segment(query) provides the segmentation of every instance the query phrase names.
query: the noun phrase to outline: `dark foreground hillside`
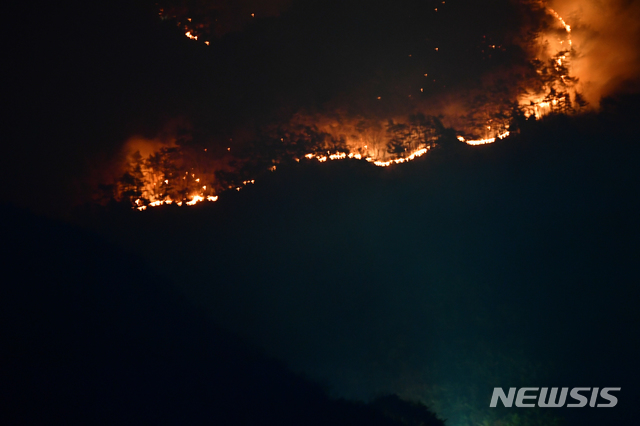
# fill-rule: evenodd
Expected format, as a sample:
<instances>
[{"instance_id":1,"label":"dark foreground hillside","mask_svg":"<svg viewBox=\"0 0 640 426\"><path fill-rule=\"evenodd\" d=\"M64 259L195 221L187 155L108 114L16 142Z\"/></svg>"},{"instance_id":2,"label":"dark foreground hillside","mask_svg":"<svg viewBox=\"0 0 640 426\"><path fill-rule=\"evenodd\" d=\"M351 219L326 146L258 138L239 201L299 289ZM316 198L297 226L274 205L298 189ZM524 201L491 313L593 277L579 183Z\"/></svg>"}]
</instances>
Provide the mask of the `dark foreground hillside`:
<instances>
[{"instance_id":1,"label":"dark foreground hillside","mask_svg":"<svg viewBox=\"0 0 640 426\"><path fill-rule=\"evenodd\" d=\"M271 173L244 190L222 195L219 202L187 208L169 207L142 212L109 210L81 216L90 227L147 259L157 273L172 277L185 295L222 326L242 335L293 367L327 384L333 394L366 399L385 390L424 401L454 426L515 421L487 407L494 386L623 387L618 406L614 409L523 411L512 413L534 424L552 424L544 416L565 416L570 424L607 423L628 424L635 416L638 360L640 226L638 220L640 185L638 173L637 99L606 100L601 113L572 118L551 116L539 123L523 122L521 135L483 147L453 146L406 165L383 170L361 162L312 163Z\"/></svg>"},{"instance_id":2,"label":"dark foreground hillside","mask_svg":"<svg viewBox=\"0 0 640 426\"><path fill-rule=\"evenodd\" d=\"M120 249L98 238L68 226L35 217L18 210L3 208L2 234L3 244L2 265L3 279L0 295L0 359L0 422L6 425L51 424L133 424L298 425L443 425L425 406L402 401L395 396L383 397L368 405L329 399L320 386L288 371L282 364L264 356L214 326L176 291L165 277L146 268L141 258L127 255Z\"/></svg>"}]
</instances>

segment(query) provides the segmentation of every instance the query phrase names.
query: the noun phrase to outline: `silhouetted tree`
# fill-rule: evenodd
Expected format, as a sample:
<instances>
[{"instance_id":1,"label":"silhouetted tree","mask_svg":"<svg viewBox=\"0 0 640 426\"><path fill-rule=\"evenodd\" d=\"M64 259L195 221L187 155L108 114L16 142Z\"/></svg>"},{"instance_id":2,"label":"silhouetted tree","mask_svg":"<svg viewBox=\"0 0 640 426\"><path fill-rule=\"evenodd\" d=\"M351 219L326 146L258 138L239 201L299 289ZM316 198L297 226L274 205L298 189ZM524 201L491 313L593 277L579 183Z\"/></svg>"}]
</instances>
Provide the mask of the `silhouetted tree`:
<instances>
[{"instance_id":1,"label":"silhouetted tree","mask_svg":"<svg viewBox=\"0 0 640 426\"><path fill-rule=\"evenodd\" d=\"M577 109L580 110L585 109L588 104L583 94L577 91L575 92L574 101L577 106Z\"/></svg>"},{"instance_id":2,"label":"silhouetted tree","mask_svg":"<svg viewBox=\"0 0 640 426\"><path fill-rule=\"evenodd\" d=\"M433 146L437 140L438 136L438 130L435 117L431 116L426 116L421 113L417 113L409 116L409 133L410 145L412 152L422 146Z\"/></svg>"},{"instance_id":3,"label":"silhouetted tree","mask_svg":"<svg viewBox=\"0 0 640 426\"><path fill-rule=\"evenodd\" d=\"M120 178L118 182L119 186L120 198L123 199L128 200L135 205L143 205L144 203L143 197L144 177L142 170L142 165L143 161L140 152L136 151L132 156L129 168Z\"/></svg>"},{"instance_id":4,"label":"silhouetted tree","mask_svg":"<svg viewBox=\"0 0 640 426\"><path fill-rule=\"evenodd\" d=\"M358 148L358 152L362 155L368 155L368 153L372 153L377 158L384 158L386 155L386 148L384 144L384 131L378 121L366 120L360 120L355 127L357 133L354 137L354 139L360 138L363 146Z\"/></svg>"},{"instance_id":5,"label":"silhouetted tree","mask_svg":"<svg viewBox=\"0 0 640 426\"><path fill-rule=\"evenodd\" d=\"M387 126L387 133L389 137L389 140L387 144L387 153L400 157L403 157L409 148L408 128L407 124L396 123L392 120L389 120Z\"/></svg>"}]
</instances>

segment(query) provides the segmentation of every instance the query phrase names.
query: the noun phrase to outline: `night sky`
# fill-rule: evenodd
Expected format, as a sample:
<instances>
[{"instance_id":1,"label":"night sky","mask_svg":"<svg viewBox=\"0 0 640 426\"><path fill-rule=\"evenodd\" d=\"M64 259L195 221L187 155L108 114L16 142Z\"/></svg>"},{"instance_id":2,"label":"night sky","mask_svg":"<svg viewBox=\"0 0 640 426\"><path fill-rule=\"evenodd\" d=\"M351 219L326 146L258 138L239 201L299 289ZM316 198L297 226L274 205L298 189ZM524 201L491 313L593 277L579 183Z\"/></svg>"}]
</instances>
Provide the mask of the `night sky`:
<instances>
[{"instance_id":1,"label":"night sky","mask_svg":"<svg viewBox=\"0 0 640 426\"><path fill-rule=\"evenodd\" d=\"M412 424L407 413L418 406L378 397L389 395L423 403L448 425L636 424L637 415L639 296L638 153L640 3L632 1L586 2L560 0L547 4L571 25L571 62L556 64L554 43L569 43L569 32L539 2L508 0L389 1L379 0L178 1L87 4L80 2L12 4L7 10L5 101L5 153L2 157L4 269L2 316L4 413L12 424L70 423L363 424ZM621 387L616 408L489 409L493 387ZM173 186L173 205L135 209L152 201L144 191L131 196L121 189L127 173L135 177L135 150L145 159L160 152L173 161L156 183L201 178L202 194L219 195L218 201L178 207ZM406 157L411 151L386 151L395 123L410 123L416 113L428 117L436 135L426 155L405 164L376 168L372 161ZM523 103L550 87L566 90L572 109L526 119ZM306 161L302 150L317 140L370 157L373 142L382 147L374 160ZM483 146L470 146L456 140L494 137L508 127L512 135Z\"/></svg>"}]
</instances>

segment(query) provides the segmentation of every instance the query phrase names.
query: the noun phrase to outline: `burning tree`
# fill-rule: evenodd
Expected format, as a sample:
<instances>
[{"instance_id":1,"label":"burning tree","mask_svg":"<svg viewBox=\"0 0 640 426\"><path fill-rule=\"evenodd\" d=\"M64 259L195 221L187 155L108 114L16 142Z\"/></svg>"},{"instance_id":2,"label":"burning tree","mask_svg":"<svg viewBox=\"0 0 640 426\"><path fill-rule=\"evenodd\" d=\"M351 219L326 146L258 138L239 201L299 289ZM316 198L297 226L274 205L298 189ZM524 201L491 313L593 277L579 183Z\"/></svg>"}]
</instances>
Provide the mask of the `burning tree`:
<instances>
[{"instance_id":1,"label":"burning tree","mask_svg":"<svg viewBox=\"0 0 640 426\"><path fill-rule=\"evenodd\" d=\"M392 120L389 120L387 127L387 133L390 137L387 146L387 152L397 157L403 157L409 148L409 138L408 125L401 123L396 123Z\"/></svg>"},{"instance_id":2,"label":"burning tree","mask_svg":"<svg viewBox=\"0 0 640 426\"><path fill-rule=\"evenodd\" d=\"M164 147L144 159L138 150L133 154L125 172L118 180L115 189L114 198L119 201L127 201L141 209L152 206L176 202L177 204L188 203L198 200L214 197L216 181L210 163L201 155L196 155L191 145Z\"/></svg>"},{"instance_id":3,"label":"burning tree","mask_svg":"<svg viewBox=\"0 0 640 426\"><path fill-rule=\"evenodd\" d=\"M401 158L405 157L407 153L415 152L421 149L430 149L435 147L438 143L442 144L446 140L448 141L451 132L446 128L438 117L432 116L426 116L420 112L409 116L407 123L396 123L390 119L387 126L388 141L387 146L387 152L397 158Z\"/></svg>"},{"instance_id":4,"label":"burning tree","mask_svg":"<svg viewBox=\"0 0 640 426\"><path fill-rule=\"evenodd\" d=\"M389 103L377 102L374 107L366 101L358 102L345 95L351 105L329 103L285 109L285 116L256 119L263 126L244 133L243 140L232 152L213 140L225 132L234 133L232 128L210 137L181 134L173 146L165 146L146 158L137 153L132 156L125 172L114 187L114 198L127 201L139 208L169 203L190 204L207 199L215 199L221 191L241 188L267 172L280 166L308 160L324 161L349 158L368 161L378 166L387 166L412 160L437 146L453 147L461 141L471 145L480 145L504 138L521 127L526 120L539 118L546 114L568 114L587 106L584 98L576 89L578 80L570 74L570 58L575 55L570 38L571 29L558 14L541 3L532 1L525 9L537 13L539 21L523 36L520 32L513 44L506 35L498 44L483 35L482 59L490 59L512 50L514 61L506 70L487 71L477 77L481 87L465 86L463 106L449 115L427 115L424 111L434 107L415 101L418 89L422 96L439 96L441 89L424 87L422 69L419 85L400 86L409 92L408 100L406 91ZM236 23L241 26L254 19L253 13L200 2L189 5L183 2L170 0L159 5L161 18L173 20L189 38L208 44L226 31L224 17L239 11L244 18ZM376 84L364 85L367 99L374 99L369 92L370 87L385 88ZM397 120L398 113L411 113L405 120ZM446 127L454 122L460 133Z\"/></svg>"}]
</instances>

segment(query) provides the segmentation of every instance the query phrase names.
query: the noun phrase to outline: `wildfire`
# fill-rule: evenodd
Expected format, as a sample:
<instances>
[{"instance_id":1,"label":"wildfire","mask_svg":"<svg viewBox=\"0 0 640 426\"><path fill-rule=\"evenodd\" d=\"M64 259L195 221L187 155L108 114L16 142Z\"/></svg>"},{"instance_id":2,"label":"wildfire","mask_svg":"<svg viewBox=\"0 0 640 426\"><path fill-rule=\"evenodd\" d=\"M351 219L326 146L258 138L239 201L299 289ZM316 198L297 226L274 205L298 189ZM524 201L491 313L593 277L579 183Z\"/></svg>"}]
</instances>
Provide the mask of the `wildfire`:
<instances>
[{"instance_id":1,"label":"wildfire","mask_svg":"<svg viewBox=\"0 0 640 426\"><path fill-rule=\"evenodd\" d=\"M321 118L307 120L310 126L338 140L342 134L360 136L348 136L343 139L345 150L311 152L301 157L321 163L349 159L366 161L378 167L387 167L412 161L424 155L435 146L439 129L432 122L424 121L421 128L414 123L407 124L390 122L386 132L395 132L405 138L399 145L385 149L385 140L395 143L390 133L382 134L385 125L375 124L367 125L363 131L356 128L336 130L334 123ZM569 75L570 58L574 52L572 48L566 49L566 43L571 46L571 26L555 11L541 2L541 6L555 18L567 36L558 38L559 31L541 36L540 42L542 55L548 59L534 61L542 84L531 92L518 95L518 103L525 116L539 118L553 111L564 112L571 110L571 91L576 80ZM180 175L165 174L162 167L138 166L138 181L144 183L136 185L129 182L129 188L136 187L136 196L127 195L133 200L134 208L142 211L148 208L173 204L191 206L204 202L217 202L216 189L234 189L239 191L248 185L254 184L256 180L228 181L219 181L211 175L196 176L197 170L192 169ZM510 136L507 124L488 120L484 132L489 132L484 139L466 139L463 135L456 138L461 142L473 146L490 144ZM186 38L198 41L198 36L195 28L184 26ZM282 159L274 159L266 169L274 172ZM550 53L550 44L559 47L555 53ZM288 160L301 161L298 154ZM494 50L496 45L489 45ZM122 188L123 194L128 192ZM550 37L557 38L554 42ZM284 138L278 138L286 143Z\"/></svg>"},{"instance_id":2,"label":"wildfire","mask_svg":"<svg viewBox=\"0 0 640 426\"><path fill-rule=\"evenodd\" d=\"M556 40L559 46L558 51L552 55L552 71L560 75L555 78L563 93L558 93L554 82L547 83L542 93L528 94L521 95L519 98L519 104L524 108L526 117L534 116L538 119L559 107L568 106L570 102L569 91L575 92L573 85L576 80L568 78L569 57L573 52L571 36L571 26L552 8L545 6L547 13L555 17L566 33L566 39L560 39ZM552 44L548 36L542 41L548 44ZM565 41L570 45L568 50L563 46Z\"/></svg>"},{"instance_id":3,"label":"wildfire","mask_svg":"<svg viewBox=\"0 0 640 426\"><path fill-rule=\"evenodd\" d=\"M550 93L541 94L525 94L520 96L518 100L519 104L526 107L525 116L534 116L538 119L551 111L551 106L555 106L562 101L567 100L563 97L553 98L548 99ZM561 46L565 41L572 47L571 32L571 27L555 10L548 6L541 0L540 5L546 10L548 14L554 17L565 31L567 35L566 40L558 40ZM184 26L186 37L193 40L198 40L191 18L187 18L187 23L184 24L178 23ZM562 67L565 62L568 58L569 52L556 58L555 61L558 67ZM479 140L475 144L490 143L491 138ZM328 158L318 157L319 161L323 162L334 158ZM561 76L562 83L566 83L565 76ZM493 49L497 48L494 44L489 46ZM210 44L209 41L205 41L206 46ZM162 8L159 15L163 16ZM256 15L251 12L253 18ZM376 99L381 100L380 95ZM437 46L434 50L438 51ZM425 90L420 89L422 93ZM428 75L424 74L425 78Z\"/></svg>"},{"instance_id":4,"label":"wildfire","mask_svg":"<svg viewBox=\"0 0 640 426\"><path fill-rule=\"evenodd\" d=\"M392 165L406 163L411 161L426 154L432 147L426 146L411 152L408 156L384 161L376 160L371 157L363 158L362 154L356 153L337 152L320 155L310 153L304 156L308 160L316 160L321 163L327 162L329 160L334 161L347 159L364 160L378 167L388 167ZM218 200L218 196L205 196L196 194L191 196L188 200L175 202L179 206L185 205L192 206L204 201L215 202ZM150 207L154 207L173 204L174 200L168 198L163 200L155 200L143 206L140 199L136 199L134 208L143 211ZM465 142L469 145L480 145L495 142L496 138L485 139L481 140L466 140L462 137L457 137L461 142ZM255 180L245 180L242 185L255 184ZM501 140L509 135L509 131L497 137ZM243 187L241 186L234 188L239 192ZM271 170L276 170L274 165Z\"/></svg>"},{"instance_id":5,"label":"wildfire","mask_svg":"<svg viewBox=\"0 0 640 426\"><path fill-rule=\"evenodd\" d=\"M358 160L362 159L362 154L353 153L337 152L333 154L327 151L327 155L319 155L311 153L304 156L306 158L310 160L315 158L319 162L325 162L329 159L330 160L339 160L347 158L354 159L358 159ZM366 160L371 162L371 158L367 157Z\"/></svg>"},{"instance_id":6,"label":"wildfire","mask_svg":"<svg viewBox=\"0 0 640 426\"><path fill-rule=\"evenodd\" d=\"M386 161L378 161L371 157L364 158L364 160L373 164L379 167L387 167L393 164L399 164L414 160L414 159L427 153L430 147L423 147L413 152L406 157L403 157ZM358 153L353 153L337 152L333 154L322 155L310 154L304 156L309 160L314 159L322 163L328 160L342 160L347 158L360 160L364 157Z\"/></svg>"},{"instance_id":7,"label":"wildfire","mask_svg":"<svg viewBox=\"0 0 640 426\"><path fill-rule=\"evenodd\" d=\"M472 146L476 146L481 145L493 143L496 141L496 138L489 138L478 140L465 140L465 138L459 135L458 140ZM509 136L511 132L507 131L506 132L497 136L497 139L503 139Z\"/></svg>"},{"instance_id":8,"label":"wildfire","mask_svg":"<svg viewBox=\"0 0 640 426\"><path fill-rule=\"evenodd\" d=\"M410 161L414 160L414 159L423 155L431 148L425 147L414 152L407 157L390 160L386 162L378 161L373 161L373 164L380 167L387 167L393 164L399 164ZM368 158L367 161L371 161Z\"/></svg>"},{"instance_id":9,"label":"wildfire","mask_svg":"<svg viewBox=\"0 0 640 426\"><path fill-rule=\"evenodd\" d=\"M194 195L191 200L191 201L186 202L187 205L194 205L199 202L204 201L205 198L203 197L204 196Z\"/></svg>"},{"instance_id":10,"label":"wildfire","mask_svg":"<svg viewBox=\"0 0 640 426\"><path fill-rule=\"evenodd\" d=\"M547 10L554 16L555 16L565 29L567 33L571 33L571 27L564 20L556 11L549 7L547 7ZM571 40L569 38L569 44L571 44Z\"/></svg>"}]
</instances>

